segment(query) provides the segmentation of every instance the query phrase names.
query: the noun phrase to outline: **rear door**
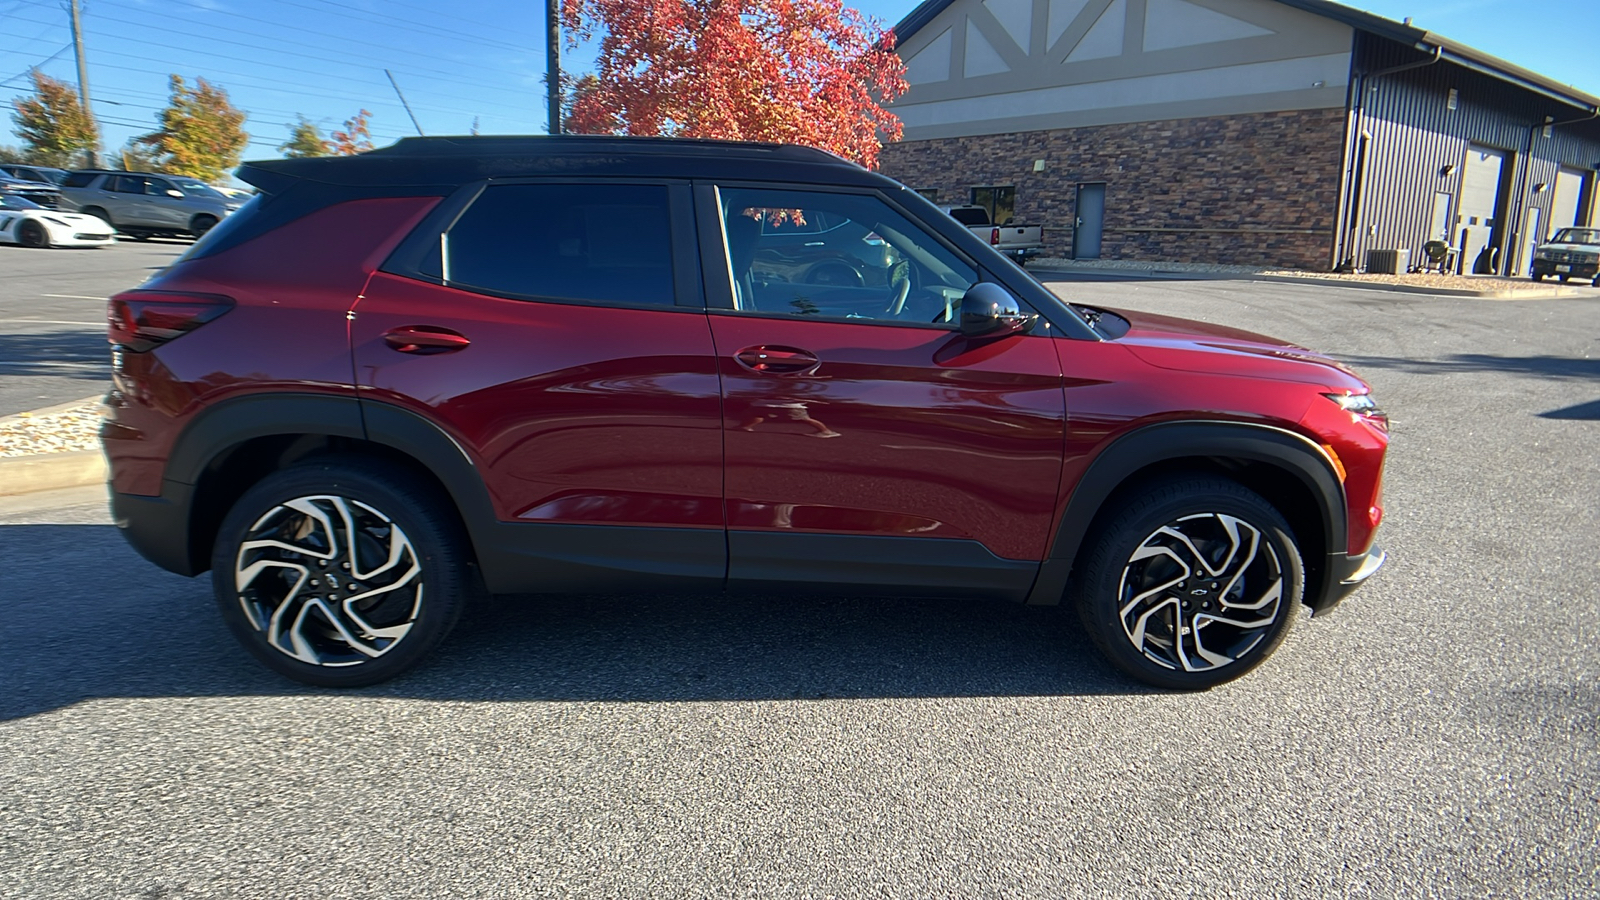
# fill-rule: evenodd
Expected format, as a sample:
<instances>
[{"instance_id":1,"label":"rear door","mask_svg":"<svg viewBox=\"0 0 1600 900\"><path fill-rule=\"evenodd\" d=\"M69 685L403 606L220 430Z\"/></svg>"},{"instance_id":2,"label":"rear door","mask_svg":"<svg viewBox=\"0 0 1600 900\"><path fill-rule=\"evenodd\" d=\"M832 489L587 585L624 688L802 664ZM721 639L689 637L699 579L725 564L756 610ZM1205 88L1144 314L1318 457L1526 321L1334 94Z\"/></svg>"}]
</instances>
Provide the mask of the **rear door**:
<instances>
[{"instance_id":1,"label":"rear door","mask_svg":"<svg viewBox=\"0 0 1600 900\"><path fill-rule=\"evenodd\" d=\"M1031 585L1047 543L1063 459L1064 405L1060 365L1052 341L1041 333L981 341L964 338L955 327L962 296L984 273L877 193L726 184L697 186L697 205L724 408L730 587L866 590L1022 597ZM860 284L817 283L799 279L774 235L818 221L832 226L813 234L815 259L849 260L863 269ZM861 250L874 241L886 245L875 267Z\"/></svg>"},{"instance_id":2,"label":"rear door","mask_svg":"<svg viewBox=\"0 0 1600 900\"><path fill-rule=\"evenodd\" d=\"M725 572L720 401L712 344L701 295L688 185L646 181L533 181L483 186L449 200L371 281L356 307L351 333L357 381L365 402L411 411L445 431L478 470L491 496L496 522L481 528L525 563L513 574L498 573L498 590L521 591L624 588L720 588Z\"/></svg>"}]
</instances>

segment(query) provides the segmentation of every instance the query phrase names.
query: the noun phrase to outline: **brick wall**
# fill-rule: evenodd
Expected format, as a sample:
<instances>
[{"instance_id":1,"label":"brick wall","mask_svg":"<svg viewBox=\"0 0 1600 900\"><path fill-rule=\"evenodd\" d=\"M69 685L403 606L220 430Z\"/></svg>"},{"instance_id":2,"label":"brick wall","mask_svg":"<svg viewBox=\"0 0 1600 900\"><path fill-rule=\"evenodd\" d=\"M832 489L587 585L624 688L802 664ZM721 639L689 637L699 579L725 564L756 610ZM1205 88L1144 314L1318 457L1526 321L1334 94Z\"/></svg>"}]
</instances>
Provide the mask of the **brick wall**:
<instances>
[{"instance_id":1,"label":"brick wall","mask_svg":"<svg viewBox=\"0 0 1600 900\"><path fill-rule=\"evenodd\" d=\"M1071 257L1076 184L1104 181L1107 186L1102 258L1276 266L1321 270L1329 269L1339 193L1340 159L1345 117L1342 108L1243 115L905 142L885 146L881 158L881 172L914 188L936 188L941 206L967 203L971 185L1016 185L1016 222L1045 225L1046 256ZM1037 159L1045 160L1045 172L1032 171Z\"/></svg>"}]
</instances>

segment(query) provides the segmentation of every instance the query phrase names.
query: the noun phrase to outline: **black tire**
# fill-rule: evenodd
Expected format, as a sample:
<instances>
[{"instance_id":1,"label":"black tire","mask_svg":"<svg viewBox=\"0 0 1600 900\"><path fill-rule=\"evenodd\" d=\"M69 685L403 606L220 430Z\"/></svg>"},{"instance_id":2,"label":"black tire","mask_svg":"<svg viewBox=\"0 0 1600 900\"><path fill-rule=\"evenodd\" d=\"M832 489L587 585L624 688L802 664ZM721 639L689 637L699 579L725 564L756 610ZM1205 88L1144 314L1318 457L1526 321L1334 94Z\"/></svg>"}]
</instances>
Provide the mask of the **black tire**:
<instances>
[{"instance_id":1,"label":"black tire","mask_svg":"<svg viewBox=\"0 0 1600 900\"><path fill-rule=\"evenodd\" d=\"M1540 282L1545 278L1544 274L1537 270L1533 270L1530 274L1530 277L1533 281Z\"/></svg>"},{"instance_id":2,"label":"black tire","mask_svg":"<svg viewBox=\"0 0 1600 900\"><path fill-rule=\"evenodd\" d=\"M34 221L25 221L18 224L17 236L19 243L25 246L35 248L46 248L50 246L48 233L44 226Z\"/></svg>"},{"instance_id":3,"label":"black tire","mask_svg":"<svg viewBox=\"0 0 1600 900\"><path fill-rule=\"evenodd\" d=\"M1222 478L1197 476L1156 482L1128 499L1089 541L1068 594L1094 644L1117 669L1152 686L1177 690L1204 690L1242 676L1265 660L1286 637L1302 601L1304 578L1300 550L1286 521L1268 502L1239 484ZM1181 532L1205 559L1197 560L1174 535ZM1219 570L1198 580L1183 572L1212 570L1221 560Z\"/></svg>"},{"instance_id":4,"label":"black tire","mask_svg":"<svg viewBox=\"0 0 1600 900\"><path fill-rule=\"evenodd\" d=\"M212 569L215 595L230 630L265 666L296 681L324 687L358 687L386 681L412 669L444 639L482 589L466 538L447 497L419 485L414 474L379 460L328 456L273 473L246 491L225 517L213 546ZM279 546L261 546L263 540L280 540ZM345 549L353 543L357 548L353 557Z\"/></svg>"},{"instance_id":5,"label":"black tire","mask_svg":"<svg viewBox=\"0 0 1600 900\"><path fill-rule=\"evenodd\" d=\"M193 218L190 227L190 231L196 240L202 237L210 230L218 224L218 220L215 216L201 214Z\"/></svg>"}]
</instances>

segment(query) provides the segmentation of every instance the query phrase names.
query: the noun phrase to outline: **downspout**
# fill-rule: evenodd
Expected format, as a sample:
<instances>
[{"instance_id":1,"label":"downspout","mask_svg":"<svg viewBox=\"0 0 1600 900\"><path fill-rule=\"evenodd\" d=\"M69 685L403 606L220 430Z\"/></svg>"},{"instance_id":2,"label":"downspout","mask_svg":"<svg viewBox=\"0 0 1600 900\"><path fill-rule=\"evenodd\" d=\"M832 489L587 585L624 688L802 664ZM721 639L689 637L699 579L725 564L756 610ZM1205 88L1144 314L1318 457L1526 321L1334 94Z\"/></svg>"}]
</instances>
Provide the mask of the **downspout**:
<instances>
[{"instance_id":1,"label":"downspout","mask_svg":"<svg viewBox=\"0 0 1600 900\"><path fill-rule=\"evenodd\" d=\"M1355 120L1347 165L1348 176L1345 191L1346 220L1341 229L1341 255L1345 256L1344 263L1354 264L1351 246L1359 212L1351 201L1360 185L1355 184L1356 161L1355 157L1359 150L1361 136L1366 133L1365 114L1369 82L1394 73L1430 66L1442 61L1443 47L1418 43L1414 49L1432 52L1429 58L1357 75L1357 98L1355 106ZM1368 174L1364 164L1361 168L1361 180L1366 182Z\"/></svg>"},{"instance_id":2,"label":"downspout","mask_svg":"<svg viewBox=\"0 0 1600 900\"><path fill-rule=\"evenodd\" d=\"M1511 241L1515 251L1519 253L1525 241L1521 240L1521 228L1526 226L1526 213L1531 205L1531 199L1528 193L1528 185L1534 160L1534 145L1536 132L1545 128L1553 129L1557 127L1593 120L1600 117L1600 107L1596 107L1587 115L1557 122L1553 121L1538 122L1530 125L1517 195L1517 210L1507 237ZM1531 267L1532 260L1511 260L1511 262L1523 262ZM1511 266L1502 266L1502 274L1509 271ZM1505 249L1502 245L1501 252L1502 257L1508 256Z\"/></svg>"}]
</instances>

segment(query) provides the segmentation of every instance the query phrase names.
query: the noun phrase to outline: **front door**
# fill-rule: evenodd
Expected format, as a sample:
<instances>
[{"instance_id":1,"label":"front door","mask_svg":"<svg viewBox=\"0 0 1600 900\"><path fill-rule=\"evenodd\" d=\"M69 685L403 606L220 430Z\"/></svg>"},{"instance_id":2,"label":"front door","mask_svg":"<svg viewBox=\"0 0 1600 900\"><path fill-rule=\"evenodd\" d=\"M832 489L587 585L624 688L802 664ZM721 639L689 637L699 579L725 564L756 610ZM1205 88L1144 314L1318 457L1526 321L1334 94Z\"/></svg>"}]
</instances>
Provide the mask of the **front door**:
<instances>
[{"instance_id":1,"label":"front door","mask_svg":"<svg viewBox=\"0 0 1600 900\"><path fill-rule=\"evenodd\" d=\"M965 339L956 328L961 296L981 275L972 262L915 224L877 194L723 186L698 190L707 272L717 273L710 319L722 384L730 587L778 588L798 584L1022 597L1030 586L1045 552L1061 469L1065 417L1061 372L1051 339L1038 333L984 341ZM786 228L811 235L812 266L847 265L861 272L859 284L817 283L784 252Z\"/></svg>"},{"instance_id":2,"label":"front door","mask_svg":"<svg viewBox=\"0 0 1600 900\"><path fill-rule=\"evenodd\" d=\"M487 486L497 523L487 529L496 545L526 561L527 584L501 590L720 588L725 572L721 408L711 337L699 288L688 186L657 183L529 183L488 185L444 232L427 235L417 260L374 275L356 306L351 333L357 381L364 403L399 407L439 426L470 460Z\"/></svg>"},{"instance_id":3,"label":"front door","mask_svg":"<svg viewBox=\"0 0 1600 900\"><path fill-rule=\"evenodd\" d=\"M1105 203L1105 183L1087 183L1077 185L1076 204L1076 215L1073 242L1073 259L1097 259L1101 256Z\"/></svg>"}]
</instances>

